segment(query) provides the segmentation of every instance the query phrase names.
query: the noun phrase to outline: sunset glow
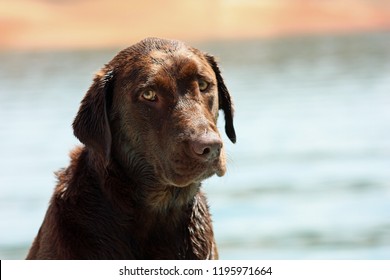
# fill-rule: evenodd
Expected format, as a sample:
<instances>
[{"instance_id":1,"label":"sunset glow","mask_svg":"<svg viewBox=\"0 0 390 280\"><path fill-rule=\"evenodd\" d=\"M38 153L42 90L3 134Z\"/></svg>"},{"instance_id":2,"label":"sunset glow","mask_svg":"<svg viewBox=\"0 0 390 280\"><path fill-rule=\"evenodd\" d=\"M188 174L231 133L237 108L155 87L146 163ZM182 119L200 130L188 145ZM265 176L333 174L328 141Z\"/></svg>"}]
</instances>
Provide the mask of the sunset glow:
<instances>
[{"instance_id":1,"label":"sunset glow","mask_svg":"<svg viewBox=\"0 0 390 280\"><path fill-rule=\"evenodd\" d=\"M177 0L155 1L133 1L119 0L115 1L95 0L19 0L15 1L5 0L0 3L0 49L98 48L99 47L124 46L147 36L159 36L193 41L206 40L236 39L279 36L297 34L353 32L390 29L390 1L374 0L346 0L340 1L330 0L326 1L320 0L217 0L183 1Z\"/></svg>"}]
</instances>

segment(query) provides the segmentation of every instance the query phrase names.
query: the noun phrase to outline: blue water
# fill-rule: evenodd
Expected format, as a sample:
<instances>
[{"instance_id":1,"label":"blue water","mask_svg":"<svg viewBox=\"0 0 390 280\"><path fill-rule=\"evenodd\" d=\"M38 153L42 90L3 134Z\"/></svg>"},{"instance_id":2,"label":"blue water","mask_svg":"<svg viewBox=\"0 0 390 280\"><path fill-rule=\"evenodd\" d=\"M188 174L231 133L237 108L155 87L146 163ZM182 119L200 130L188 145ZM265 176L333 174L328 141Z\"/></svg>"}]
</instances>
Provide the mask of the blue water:
<instances>
[{"instance_id":1,"label":"blue water","mask_svg":"<svg viewBox=\"0 0 390 280\"><path fill-rule=\"evenodd\" d=\"M238 141L234 146L225 139L228 156L228 173L222 178L215 177L203 182L210 204L221 259L390 259L390 33L375 33L338 36L313 36L263 40L211 42L195 45L218 56L227 86L234 98L236 111L235 123ZM0 52L0 259L20 259L24 257L41 223L55 184L53 172L68 164L68 152L79 142L72 135L71 124L82 97L91 83L93 74L119 50L43 52Z\"/></svg>"}]
</instances>

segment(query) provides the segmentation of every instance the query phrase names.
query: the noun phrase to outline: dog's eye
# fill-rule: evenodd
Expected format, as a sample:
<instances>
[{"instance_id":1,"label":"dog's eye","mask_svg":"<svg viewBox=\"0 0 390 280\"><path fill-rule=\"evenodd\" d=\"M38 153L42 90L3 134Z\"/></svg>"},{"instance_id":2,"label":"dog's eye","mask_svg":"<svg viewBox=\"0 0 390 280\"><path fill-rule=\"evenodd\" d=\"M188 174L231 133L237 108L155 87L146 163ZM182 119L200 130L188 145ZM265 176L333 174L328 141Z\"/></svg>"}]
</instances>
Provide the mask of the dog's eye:
<instances>
[{"instance_id":1,"label":"dog's eye","mask_svg":"<svg viewBox=\"0 0 390 280\"><path fill-rule=\"evenodd\" d=\"M151 90L148 90L142 93L142 97L146 100L151 101L156 101L157 97L157 95L155 91Z\"/></svg>"},{"instance_id":2,"label":"dog's eye","mask_svg":"<svg viewBox=\"0 0 390 280\"><path fill-rule=\"evenodd\" d=\"M203 91L207 90L208 86L209 88L209 83L206 81L202 79L199 79L198 82L199 90L203 92Z\"/></svg>"}]
</instances>

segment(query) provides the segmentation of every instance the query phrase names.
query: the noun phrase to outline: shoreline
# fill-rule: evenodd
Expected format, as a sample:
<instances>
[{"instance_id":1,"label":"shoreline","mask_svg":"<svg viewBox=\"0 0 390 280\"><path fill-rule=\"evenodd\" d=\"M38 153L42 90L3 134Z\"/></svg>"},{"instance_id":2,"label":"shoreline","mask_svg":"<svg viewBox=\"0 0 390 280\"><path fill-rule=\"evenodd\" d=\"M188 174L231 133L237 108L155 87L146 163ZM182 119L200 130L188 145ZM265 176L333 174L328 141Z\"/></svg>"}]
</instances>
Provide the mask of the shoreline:
<instances>
[{"instance_id":1,"label":"shoreline","mask_svg":"<svg viewBox=\"0 0 390 280\"><path fill-rule=\"evenodd\" d=\"M319 37L327 38L334 37L345 37L366 36L378 34L390 33L390 28L382 28L366 30L353 30L333 32L314 32L277 34L266 36L240 37L212 38L194 39L183 39L179 37L164 37L170 39L175 39L180 40L191 45L201 45L229 43L242 43L254 41L260 41L269 42L281 40L296 39L314 38ZM33 53L56 52L71 52L94 51L119 51L147 37L155 37L153 36L146 36L138 39L130 38L127 43L123 42L115 44L108 44L104 45L98 44L74 44L67 46L63 45L59 46L53 46L49 45L43 46L16 46L12 48L2 47L0 44L0 54L13 52L18 53ZM163 36L155 36L159 38Z\"/></svg>"}]
</instances>

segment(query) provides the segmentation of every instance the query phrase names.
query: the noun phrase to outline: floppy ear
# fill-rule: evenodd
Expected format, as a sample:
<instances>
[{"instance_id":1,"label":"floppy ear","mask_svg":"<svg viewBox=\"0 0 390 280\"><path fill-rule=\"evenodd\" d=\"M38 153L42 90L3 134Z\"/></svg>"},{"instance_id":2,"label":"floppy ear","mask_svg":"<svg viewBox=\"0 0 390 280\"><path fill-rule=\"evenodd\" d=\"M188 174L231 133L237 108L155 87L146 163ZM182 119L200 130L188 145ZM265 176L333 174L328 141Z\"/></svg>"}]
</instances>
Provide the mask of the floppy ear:
<instances>
[{"instance_id":1,"label":"floppy ear","mask_svg":"<svg viewBox=\"0 0 390 280\"><path fill-rule=\"evenodd\" d=\"M87 147L92 149L102 155L107 160L109 159L111 148L111 134L108 117L108 109L111 104L112 98L113 80L114 74L113 70L102 69L95 77L93 82L83 99L73 124L74 135Z\"/></svg>"},{"instance_id":2,"label":"floppy ear","mask_svg":"<svg viewBox=\"0 0 390 280\"><path fill-rule=\"evenodd\" d=\"M225 123L225 131L230 140L234 143L236 142L236 136L234 127L233 122L233 106L232 102L231 97L226 87L223 79L221 75L221 72L216 61L214 57L210 55L206 55L207 60L210 65L214 71L216 76L218 86L219 102L219 109L222 109L224 111Z\"/></svg>"}]
</instances>

